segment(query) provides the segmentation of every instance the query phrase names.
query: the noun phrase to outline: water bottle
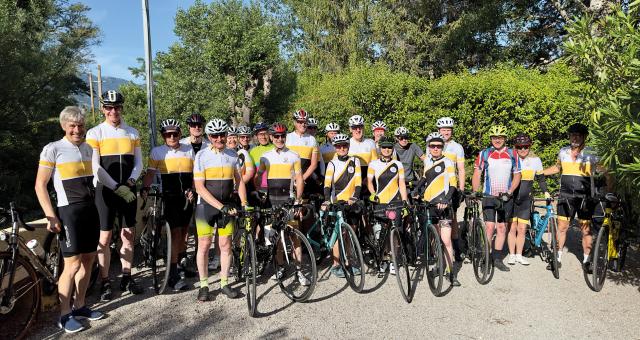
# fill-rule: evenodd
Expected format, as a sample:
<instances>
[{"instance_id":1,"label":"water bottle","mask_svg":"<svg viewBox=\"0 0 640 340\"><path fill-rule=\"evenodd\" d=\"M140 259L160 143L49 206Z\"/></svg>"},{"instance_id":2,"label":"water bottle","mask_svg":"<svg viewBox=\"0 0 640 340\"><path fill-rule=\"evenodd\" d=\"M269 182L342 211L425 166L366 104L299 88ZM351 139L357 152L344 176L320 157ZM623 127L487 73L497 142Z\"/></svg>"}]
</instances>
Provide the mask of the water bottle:
<instances>
[{"instance_id":1,"label":"water bottle","mask_svg":"<svg viewBox=\"0 0 640 340\"><path fill-rule=\"evenodd\" d=\"M376 240L378 240L380 235L380 230L381 232L382 227L380 223L376 222L373 227L373 229L374 235Z\"/></svg>"},{"instance_id":2,"label":"water bottle","mask_svg":"<svg viewBox=\"0 0 640 340\"><path fill-rule=\"evenodd\" d=\"M27 241L27 246L35 255L41 259L44 259L45 254L44 250L37 240L33 239L28 242Z\"/></svg>"}]
</instances>

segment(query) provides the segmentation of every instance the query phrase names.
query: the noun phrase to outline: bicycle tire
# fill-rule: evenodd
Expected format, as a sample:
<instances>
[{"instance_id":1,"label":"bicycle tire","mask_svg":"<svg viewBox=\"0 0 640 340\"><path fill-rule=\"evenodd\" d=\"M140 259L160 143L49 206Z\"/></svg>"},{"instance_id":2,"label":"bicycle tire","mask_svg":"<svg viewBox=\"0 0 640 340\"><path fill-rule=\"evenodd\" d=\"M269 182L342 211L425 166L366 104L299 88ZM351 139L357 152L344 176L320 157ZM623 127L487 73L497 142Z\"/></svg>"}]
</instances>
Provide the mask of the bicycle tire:
<instances>
[{"instance_id":1,"label":"bicycle tire","mask_svg":"<svg viewBox=\"0 0 640 340\"><path fill-rule=\"evenodd\" d=\"M602 226L599 231L593 248L592 267L593 268L590 278L591 289L597 292L601 291L605 281L608 264L608 243L609 232L607 226Z\"/></svg>"},{"instance_id":2,"label":"bicycle tire","mask_svg":"<svg viewBox=\"0 0 640 340\"><path fill-rule=\"evenodd\" d=\"M247 293L246 294L248 311L250 316L253 317L256 315L257 306L256 283L256 258L255 243L251 233L244 232L244 254L243 258L244 262L243 269L243 275L245 279L245 285L247 289Z\"/></svg>"},{"instance_id":3,"label":"bicycle tire","mask_svg":"<svg viewBox=\"0 0 640 340\"><path fill-rule=\"evenodd\" d=\"M390 245L392 261L394 266L396 279L403 299L408 303L410 303L412 299L411 292L411 276L408 265L408 260L406 252L406 247L400 230L396 227L393 227L390 233Z\"/></svg>"},{"instance_id":4,"label":"bicycle tire","mask_svg":"<svg viewBox=\"0 0 640 340\"><path fill-rule=\"evenodd\" d=\"M284 275L278 278L278 283L283 293L291 300L297 302L303 302L310 298L314 290L317 283L317 274L315 257L312 249L308 241L302 232L287 225L284 232L284 240L278 236L273 256L274 268L278 268L277 261L277 253L284 243L283 258ZM302 259L303 261L306 255L310 260L300 262L296 264L293 255L295 247L293 239L299 240L301 249ZM307 286L301 285L297 276L299 270L311 283Z\"/></svg>"},{"instance_id":5,"label":"bicycle tire","mask_svg":"<svg viewBox=\"0 0 640 340\"><path fill-rule=\"evenodd\" d=\"M474 219L473 234L474 249L471 251L474 274L478 283L484 285L491 281L492 276L491 272L493 268L491 264L489 240L487 239L484 222L479 219Z\"/></svg>"},{"instance_id":6,"label":"bicycle tire","mask_svg":"<svg viewBox=\"0 0 640 340\"><path fill-rule=\"evenodd\" d=\"M424 256L425 270L429 287L434 296L440 296L442 292L444 277L444 251L437 230L433 224L428 223L426 228Z\"/></svg>"},{"instance_id":7,"label":"bicycle tire","mask_svg":"<svg viewBox=\"0 0 640 340\"><path fill-rule=\"evenodd\" d=\"M560 279L559 272L558 253L557 230L556 221L554 217L549 220L549 229L551 252L549 262L552 266L552 271L553 275L556 279Z\"/></svg>"},{"instance_id":8,"label":"bicycle tire","mask_svg":"<svg viewBox=\"0 0 640 340\"><path fill-rule=\"evenodd\" d=\"M340 229L341 227L342 232L338 238L340 251L340 264L342 267L346 279L350 286L355 292L360 293L364 289L365 279L363 255L355 232L351 226L346 223L342 223ZM349 254L345 260L345 255ZM358 268L355 271L354 268Z\"/></svg>"},{"instance_id":9,"label":"bicycle tire","mask_svg":"<svg viewBox=\"0 0 640 340\"><path fill-rule=\"evenodd\" d=\"M163 294L166 288L170 272L169 268L171 259L172 244L171 233L169 225L166 222L160 225L156 225L152 246L152 272L154 289L157 295Z\"/></svg>"},{"instance_id":10,"label":"bicycle tire","mask_svg":"<svg viewBox=\"0 0 640 340\"><path fill-rule=\"evenodd\" d=\"M618 273L619 272L623 271L627 253L627 251L629 244L626 240L624 240L620 242L618 252L618 258L616 262L616 266L615 269Z\"/></svg>"},{"instance_id":11,"label":"bicycle tire","mask_svg":"<svg viewBox=\"0 0 640 340\"><path fill-rule=\"evenodd\" d=\"M7 309L0 309L0 339L23 339L36 319L39 312L41 300L41 293L40 284L36 271L27 259L21 255L17 255L14 265L14 281L13 286L15 299ZM5 295L4 287L8 285L8 281L10 274L6 272L12 256L10 252L0 252L0 297Z\"/></svg>"},{"instance_id":12,"label":"bicycle tire","mask_svg":"<svg viewBox=\"0 0 640 340\"><path fill-rule=\"evenodd\" d=\"M234 229L231 242L232 247L231 252L232 256L231 263L231 268L232 274L237 282L244 280L244 247L246 242L245 237L246 232L244 228L244 222L238 222L238 227Z\"/></svg>"},{"instance_id":13,"label":"bicycle tire","mask_svg":"<svg viewBox=\"0 0 640 340\"><path fill-rule=\"evenodd\" d=\"M51 273L56 282L52 284L47 279L43 280L43 293L48 296L56 292L57 281L64 268L64 259L60 245L58 234L49 232L47 235L43 244L43 248L45 253L45 258L44 265Z\"/></svg>"}]
</instances>

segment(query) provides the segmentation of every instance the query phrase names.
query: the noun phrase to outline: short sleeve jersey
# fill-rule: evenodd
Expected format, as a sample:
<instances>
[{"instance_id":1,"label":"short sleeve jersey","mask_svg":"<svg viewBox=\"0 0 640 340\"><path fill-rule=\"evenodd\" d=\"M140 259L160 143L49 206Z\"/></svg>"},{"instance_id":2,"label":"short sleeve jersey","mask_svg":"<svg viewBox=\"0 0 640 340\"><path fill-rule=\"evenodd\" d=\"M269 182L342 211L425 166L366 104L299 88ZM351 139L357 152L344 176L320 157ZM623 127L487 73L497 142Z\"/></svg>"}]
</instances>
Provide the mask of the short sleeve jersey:
<instances>
[{"instance_id":1,"label":"short sleeve jersey","mask_svg":"<svg viewBox=\"0 0 640 340\"><path fill-rule=\"evenodd\" d=\"M86 143L99 152L100 156L100 165L104 168L111 178L120 184L124 184L128 180L132 173L135 163L135 149L141 147L140 137L137 130L123 122L117 128L105 122L104 122L87 131ZM94 181L96 183L97 177Z\"/></svg>"},{"instance_id":2,"label":"short sleeve jersey","mask_svg":"<svg viewBox=\"0 0 640 340\"><path fill-rule=\"evenodd\" d=\"M248 151L244 149L240 148L242 149L237 150L239 160L241 169L242 169L242 174L246 173L246 171L251 170L255 168L253 161Z\"/></svg>"},{"instance_id":3,"label":"short sleeve jersey","mask_svg":"<svg viewBox=\"0 0 640 340\"><path fill-rule=\"evenodd\" d=\"M72 143L64 137L60 140L47 144L43 149L40 155L39 166L53 170L52 176L54 188L57 196L57 206L60 207L82 202L93 201L93 177L91 160L92 154L92 149L88 144L83 143L78 146Z\"/></svg>"},{"instance_id":4,"label":"short sleeve jersey","mask_svg":"<svg viewBox=\"0 0 640 340\"><path fill-rule=\"evenodd\" d=\"M266 152L274 148L273 144L262 145L258 144L252 147L249 151L250 156L252 159L256 168L259 166L262 155ZM266 173L264 173L259 187L263 188L267 188L267 180Z\"/></svg>"},{"instance_id":5,"label":"short sleeve jersey","mask_svg":"<svg viewBox=\"0 0 640 340\"><path fill-rule=\"evenodd\" d=\"M292 151L297 153L300 156L302 171L304 174L311 164L311 159L313 154L319 155L318 147L316 139L312 136L306 133L300 135L295 132L290 132L292 133L287 134L286 143L286 147Z\"/></svg>"},{"instance_id":6,"label":"short sleeve jersey","mask_svg":"<svg viewBox=\"0 0 640 340\"><path fill-rule=\"evenodd\" d=\"M447 195L451 187L455 187L455 165L449 158L445 157L435 160L428 156L424 162L424 166L425 190L423 194L423 200L429 202L435 203L444 201L445 196Z\"/></svg>"},{"instance_id":7,"label":"short sleeve jersey","mask_svg":"<svg viewBox=\"0 0 640 340\"><path fill-rule=\"evenodd\" d=\"M181 194L186 190L192 187L193 179L193 173L194 153L191 145L183 144L179 144L178 148L174 149L165 145L158 146L152 149L149 160L149 169L158 171L161 177L163 193L168 194Z\"/></svg>"},{"instance_id":8,"label":"short sleeve jersey","mask_svg":"<svg viewBox=\"0 0 640 340\"><path fill-rule=\"evenodd\" d=\"M443 150L443 155L452 161L454 165L457 169L458 162L464 162L465 160L464 150L462 146L458 143L452 140L448 141L450 142L445 143L445 146ZM454 181L454 186L457 186L457 172Z\"/></svg>"},{"instance_id":9,"label":"short sleeve jersey","mask_svg":"<svg viewBox=\"0 0 640 340\"><path fill-rule=\"evenodd\" d=\"M520 183L515 195L519 200L528 198L532 192L534 179L537 174L542 174L543 166L540 158L536 156L530 156L523 159L519 158L521 165L521 175L522 175Z\"/></svg>"},{"instance_id":10,"label":"short sleeve jersey","mask_svg":"<svg viewBox=\"0 0 640 340\"><path fill-rule=\"evenodd\" d=\"M189 145L193 148L194 152L194 156L202 149L207 147L211 144L205 135L202 140L202 143L198 144L195 144L191 143L191 140L189 136L182 138L180 141L181 144Z\"/></svg>"},{"instance_id":11,"label":"short sleeve jersey","mask_svg":"<svg viewBox=\"0 0 640 340\"><path fill-rule=\"evenodd\" d=\"M384 162L379 159L376 159L369 164L367 175L368 178L373 180L376 188L376 194L379 199L379 203L384 204L401 201L401 197L399 189L400 187L399 181L404 178L404 168L401 162L394 160L388 162Z\"/></svg>"},{"instance_id":12,"label":"short sleeve jersey","mask_svg":"<svg viewBox=\"0 0 640 340\"><path fill-rule=\"evenodd\" d=\"M361 166L368 166L370 162L378 158L376 150L375 142L371 139L364 139L360 142L356 141L353 137L350 140L349 152L349 156L353 156L358 157L361 163Z\"/></svg>"},{"instance_id":13,"label":"short sleeve jersey","mask_svg":"<svg viewBox=\"0 0 640 340\"><path fill-rule=\"evenodd\" d=\"M356 187L361 187L362 183L359 158L351 157L344 161L341 160L337 157L335 157L327 164L324 182L324 188L331 188L331 195L330 200L333 202L341 201L346 201L355 196L356 191Z\"/></svg>"},{"instance_id":14,"label":"short sleeve jersey","mask_svg":"<svg viewBox=\"0 0 640 340\"><path fill-rule=\"evenodd\" d=\"M268 191L269 195L275 198L285 198L292 197L294 192L293 189L294 179L296 175L301 173L301 163L299 155L285 147L279 153L275 148L263 154L260 161L264 166L266 174Z\"/></svg>"},{"instance_id":15,"label":"short sleeve jersey","mask_svg":"<svg viewBox=\"0 0 640 340\"><path fill-rule=\"evenodd\" d=\"M511 185L513 174L521 172L521 165L518 156L514 154L513 150L505 147L501 151L491 147L480 152L477 157L474 165L476 169L483 171L484 175L484 180L483 191L485 195L491 195L495 196L507 192Z\"/></svg>"},{"instance_id":16,"label":"short sleeve jersey","mask_svg":"<svg viewBox=\"0 0 640 340\"><path fill-rule=\"evenodd\" d=\"M559 152L557 163L561 168L560 191L562 193L573 195L591 195L591 182L590 178L594 173L597 166L600 160L598 156L592 148L586 147L578 154L575 161L571 155L571 147L563 147Z\"/></svg>"},{"instance_id":17,"label":"short sleeve jersey","mask_svg":"<svg viewBox=\"0 0 640 340\"><path fill-rule=\"evenodd\" d=\"M194 181L204 181L207 189L216 199L222 203L231 202L234 188L235 171L240 171L240 163L236 152L226 148L221 151L211 145L197 153L194 162ZM199 197L198 204L209 204Z\"/></svg>"},{"instance_id":18,"label":"short sleeve jersey","mask_svg":"<svg viewBox=\"0 0 640 340\"><path fill-rule=\"evenodd\" d=\"M399 160L403 164L405 171L405 177L409 180L414 180L413 167L413 162L416 157L420 157L425 154L420 147L414 143L410 143L407 148L403 148L403 147L396 143L394 146L395 159Z\"/></svg>"}]
</instances>

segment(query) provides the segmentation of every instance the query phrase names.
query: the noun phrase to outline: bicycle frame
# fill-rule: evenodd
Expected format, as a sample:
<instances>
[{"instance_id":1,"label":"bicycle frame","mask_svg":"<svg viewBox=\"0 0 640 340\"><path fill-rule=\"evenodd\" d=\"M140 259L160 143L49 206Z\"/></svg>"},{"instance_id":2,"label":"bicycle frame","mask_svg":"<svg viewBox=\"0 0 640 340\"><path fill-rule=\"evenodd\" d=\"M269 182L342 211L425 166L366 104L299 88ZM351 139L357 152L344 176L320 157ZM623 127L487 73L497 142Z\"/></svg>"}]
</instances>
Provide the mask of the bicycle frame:
<instances>
[{"instance_id":1,"label":"bicycle frame","mask_svg":"<svg viewBox=\"0 0 640 340\"><path fill-rule=\"evenodd\" d=\"M307 239L314 249L322 249L323 246L330 251L338 240L338 236L342 233L342 223L346 223L343 214L342 210L334 210L333 206L326 211L319 210L319 218L310 228L306 234ZM317 229L319 229L321 236L320 242L318 242L311 237L311 233ZM346 252L343 243L340 249L340 256L346 257ZM334 222L328 225L327 221L332 217L334 218ZM330 235L327 231L327 229L331 230Z\"/></svg>"},{"instance_id":2,"label":"bicycle frame","mask_svg":"<svg viewBox=\"0 0 640 340\"><path fill-rule=\"evenodd\" d=\"M535 232L535 238L533 241L534 245L539 248L542 243L542 238L547 229L549 222L549 220L555 216L555 213L551 204L548 204L544 206L537 206L533 205L533 210L531 214L531 227ZM545 208L545 214L541 215L535 208ZM530 235L527 233L527 238Z\"/></svg>"}]
</instances>

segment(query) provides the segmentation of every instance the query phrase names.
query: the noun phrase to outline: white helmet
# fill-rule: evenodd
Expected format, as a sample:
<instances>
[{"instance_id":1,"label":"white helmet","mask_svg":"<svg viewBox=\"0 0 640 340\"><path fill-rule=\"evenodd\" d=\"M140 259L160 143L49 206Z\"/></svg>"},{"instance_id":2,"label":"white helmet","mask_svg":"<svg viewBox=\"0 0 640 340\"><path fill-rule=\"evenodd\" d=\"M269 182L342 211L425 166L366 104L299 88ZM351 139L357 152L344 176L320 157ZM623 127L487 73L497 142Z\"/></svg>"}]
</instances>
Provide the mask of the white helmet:
<instances>
[{"instance_id":1,"label":"white helmet","mask_svg":"<svg viewBox=\"0 0 640 340\"><path fill-rule=\"evenodd\" d=\"M306 111L303 109L299 109L293 113L293 116L294 120L301 121L305 121L308 119L308 115Z\"/></svg>"},{"instance_id":2,"label":"white helmet","mask_svg":"<svg viewBox=\"0 0 640 340\"><path fill-rule=\"evenodd\" d=\"M332 143L333 145L349 143L349 138L347 135L343 134L338 134L333 138Z\"/></svg>"},{"instance_id":3,"label":"white helmet","mask_svg":"<svg viewBox=\"0 0 640 340\"><path fill-rule=\"evenodd\" d=\"M336 123L328 123L325 128L326 133L327 132L334 131L338 131L340 130L340 126Z\"/></svg>"},{"instance_id":4,"label":"white helmet","mask_svg":"<svg viewBox=\"0 0 640 340\"><path fill-rule=\"evenodd\" d=\"M164 133L168 130L170 130L181 131L180 124L177 120L173 119L166 119L161 122L160 127L160 133Z\"/></svg>"},{"instance_id":5,"label":"white helmet","mask_svg":"<svg viewBox=\"0 0 640 340\"><path fill-rule=\"evenodd\" d=\"M242 125L237 128L237 134L242 136L244 135L249 136L252 134L251 130L248 126Z\"/></svg>"},{"instance_id":6,"label":"white helmet","mask_svg":"<svg viewBox=\"0 0 640 340\"><path fill-rule=\"evenodd\" d=\"M431 140L436 139L440 139L443 143L444 141L444 137L438 132L432 132L426 137L426 141L428 144Z\"/></svg>"},{"instance_id":7,"label":"white helmet","mask_svg":"<svg viewBox=\"0 0 640 340\"><path fill-rule=\"evenodd\" d=\"M365 123L364 119L362 116L358 115L354 115L350 117L348 122L350 127L357 126L363 126Z\"/></svg>"},{"instance_id":8,"label":"white helmet","mask_svg":"<svg viewBox=\"0 0 640 340\"><path fill-rule=\"evenodd\" d=\"M453 128L454 126L454 120L450 117L443 117L439 119L438 119L436 124L437 128Z\"/></svg>"},{"instance_id":9,"label":"white helmet","mask_svg":"<svg viewBox=\"0 0 640 340\"><path fill-rule=\"evenodd\" d=\"M318 123L316 119L311 117L310 116L307 120L307 127L315 127L317 128Z\"/></svg>"},{"instance_id":10,"label":"white helmet","mask_svg":"<svg viewBox=\"0 0 640 340\"><path fill-rule=\"evenodd\" d=\"M396 129L394 133L395 136L407 136L409 135L409 131L406 127L402 126Z\"/></svg>"},{"instance_id":11,"label":"white helmet","mask_svg":"<svg viewBox=\"0 0 640 340\"><path fill-rule=\"evenodd\" d=\"M228 136L235 135L239 134L237 132L237 131L236 127L232 126L228 126L227 133Z\"/></svg>"},{"instance_id":12,"label":"white helmet","mask_svg":"<svg viewBox=\"0 0 640 340\"><path fill-rule=\"evenodd\" d=\"M387 128L386 124L382 121L377 121L372 124L372 131L374 131L378 129L382 129L386 131L387 129Z\"/></svg>"},{"instance_id":13,"label":"white helmet","mask_svg":"<svg viewBox=\"0 0 640 340\"><path fill-rule=\"evenodd\" d=\"M205 128L205 133L208 134L220 134L227 133L228 129L228 126L226 122L218 118L210 120L206 125Z\"/></svg>"}]
</instances>

